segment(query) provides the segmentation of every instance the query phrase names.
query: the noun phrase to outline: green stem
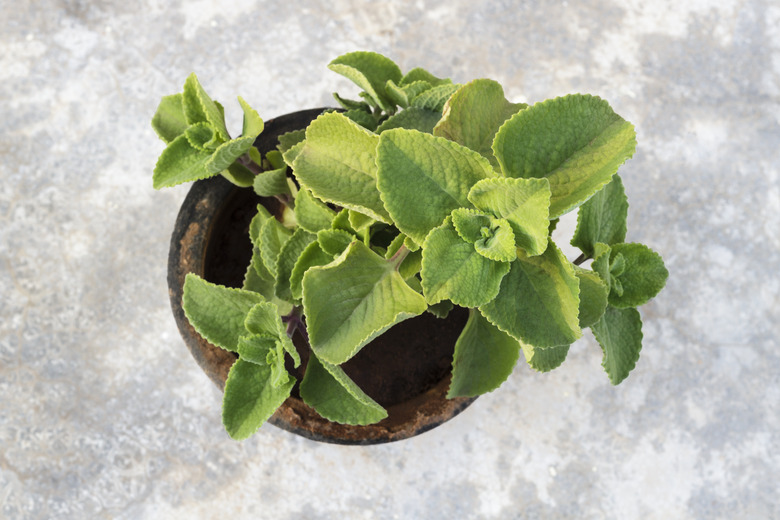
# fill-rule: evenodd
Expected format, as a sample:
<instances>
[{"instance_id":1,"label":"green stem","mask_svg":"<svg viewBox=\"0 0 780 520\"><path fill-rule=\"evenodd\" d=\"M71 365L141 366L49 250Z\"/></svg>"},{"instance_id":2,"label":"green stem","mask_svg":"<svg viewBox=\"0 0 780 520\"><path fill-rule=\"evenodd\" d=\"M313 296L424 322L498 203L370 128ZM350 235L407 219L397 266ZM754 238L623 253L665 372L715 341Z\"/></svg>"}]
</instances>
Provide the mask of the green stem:
<instances>
[{"instance_id":1,"label":"green stem","mask_svg":"<svg viewBox=\"0 0 780 520\"><path fill-rule=\"evenodd\" d=\"M388 261L388 262L392 264L394 269L397 270L406 257L410 252L404 243L398 250Z\"/></svg>"}]
</instances>

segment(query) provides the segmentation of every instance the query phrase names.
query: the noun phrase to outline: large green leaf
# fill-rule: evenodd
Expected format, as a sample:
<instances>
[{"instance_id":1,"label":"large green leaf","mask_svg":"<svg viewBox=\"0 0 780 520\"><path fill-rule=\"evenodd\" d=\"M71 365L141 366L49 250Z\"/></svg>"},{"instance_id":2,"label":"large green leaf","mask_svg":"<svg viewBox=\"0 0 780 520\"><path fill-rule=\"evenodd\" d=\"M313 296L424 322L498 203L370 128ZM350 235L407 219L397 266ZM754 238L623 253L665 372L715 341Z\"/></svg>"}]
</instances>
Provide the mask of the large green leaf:
<instances>
[{"instance_id":1,"label":"large green leaf","mask_svg":"<svg viewBox=\"0 0 780 520\"><path fill-rule=\"evenodd\" d=\"M224 114L219 105L210 98L201 85L196 75L193 72L186 80L184 86L182 96L183 111L188 123L191 124L202 122L206 122L213 126L223 141L228 141L230 138L225 125Z\"/></svg>"},{"instance_id":2,"label":"large green leaf","mask_svg":"<svg viewBox=\"0 0 780 520\"><path fill-rule=\"evenodd\" d=\"M182 305L185 315L192 326L201 336L214 345L230 351L237 351L239 337L245 333L244 322L250 310L257 304L265 302L264 298L258 293L241 289L229 288L208 282L193 273L188 273L186 277L183 291Z\"/></svg>"},{"instance_id":3,"label":"large green leaf","mask_svg":"<svg viewBox=\"0 0 780 520\"><path fill-rule=\"evenodd\" d=\"M420 314L428 308L424 298L407 285L391 263L379 256L362 243L356 241L334 262L325 266L310 268L303 277L303 305L307 321L307 327L312 349L324 361L339 365L351 358L366 344L396 323Z\"/></svg>"},{"instance_id":4,"label":"large green leaf","mask_svg":"<svg viewBox=\"0 0 780 520\"><path fill-rule=\"evenodd\" d=\"M569 349L569 345L565 345L545 348L535 348L522 342L521 346L526 360L530 367L539 372L548 372L556 368L562 364L568 353Z\"/></svg>"},{"instance_id":5,"label":"large green leaf","mask_svg":"<svg viewBox=\"0 0 780 520\"><path fill-rule=\"evenodd\" d=\"M374 101L385 111L391 111L395 110L395 105L385 92L385 85L389 79L397 83L401 81L402 74L398 66L391 59L374 52L358 51L339 56L327 66L332 70L348 78L369 94Z\"/></svg>"},{"instance_id":6,"label":"large green leaf","mask_svg":"<svg viewBox=\"0 0 780 520\"><path fill-rule=\"evenodd\" d=\"M378 185L385 206L399 229L418 243L422 243L430 230L440 225L453 209L472 206L467 197L470 189L478 181L495 175L487 160L471 150L448 140L412 130L392 129L381 134L377 151Z\"/></svg>"},{"instance_id":7,"label":"large green leaf","mask_svg":"<svg viewBox=\"0 0 780 520\"><path fill-rule=\"evenodd\" d=\"M477 252L474 245L461 239L448 216L443 225L431 231L423 245L422 266L421 272L422 284L427 303L434 304L443 300L449 300L458 305L465 307L477 307L493 300L498 293L502 278L506 275L510 267L510 263L491 260Z\"/></svg>"},{"instance_id":8,"label":"large green leaf","mask_svg":"<svg viewBox=\"0 0 780 520\"><path fill-rule=\"evenodd\" d=\"M441 117L441 113L434 111L416 107L411 107L390 117L379 125L376 130L377 135L385 131L395 128L402 128L416 130L426 133L431 133Z\"/></svg>"},{"instance_id":9,"label":"large green leaf","mask_svg":"<svg viewBox=\"0 0 780 520\"><path fill-rule=\"evenodd\" d=\"M510 375L518 359L520 346L519 342L490 323L477 311L471 308L468 321L456 343L453 361L453 374L447 398L466 396L471 397L492 391L499 387Z\"/></svg>"},{"instance_id":10,"label":"large green leaf","mask_svg":"<svg viewBox=\"0 0 780 520\"><path fill-rule=\"evenodd\" d=\"M584 202L611 180L620 165L633 155L636 145L635 132L632 125L613 112L607 102L597 97L575 94L538 103L512 116L497 132L493 144L493 151L505 176L520 178L540 178L545 177L549 180L552 193L550 218L555 218Z\"/></svg>"},{"instance_id":11,"label":"large green leaf","mask_svg":"<svg viewBox=\"0 0 780 520\"><path fill-rule=\"evenodd\" d=\"M182 105L182 93L175 94L163 97L152 119L152 126L156 133L164 142L169 143L184 132L189 126L185 117Z\"/></svg>"},{"instance_id":12,"label":"large green leaf","mask_svg":"<svg viewBox=\"0 0 780 520\"><path fill-rule=\"evenodd\" d=\"M185 134L181 134L168 144L159 157L154 169L153 180L153 187L157 189L174 186L183 183L207 178L216 175L206 170L205 165L211 156L210 152L199 150L193 147Z\"/></svg>"},{"instance_id":13,"label":"large green leaf","mask_svg":"<svg viewBox=\"0 0 780 520\"><path fill-rule=\"evenodd\" d=\"M479 209L505 219L510 223L518 246L525 250L530 257L543 253L547 247L549 223L550 188L547 179L526 179L496 178L482 180L474 185L468 195L469 200Z\"/></svg>"},{"instance_id":14,"label":"large green leaf","mask_svg":"<svg viewBox=\"0 0 780 520\"><path fill-rule=\"evenodd\" d=\"M340 367L320 360L316 355L312 355L309 360L303 380L300 387L300 394L305 403L315 409L319 415L331 421L343 424L358 425L373 424L387 417L387 411L360 389L346 374Z\"/></svg>"},{"instance_id":15,"label":"large green leaf","mask_svg":"<svg viewBox=\"0 0 780 520\"><path fill-rule=\"evenodd\" d=\"M271 382L271 367L267 365L261 365L238 359L231 368L225 386L222 411L223 423L229 435L236 440L241 440L249 437L262 425L289 396L296 381L292 377L288 382L279 386L273 386Z\"/></svg>"},{"instance_id":16,"label":"large green leaf","mask_svg":"<svg viewBox=\"0 0 780 520\"><path fill-rule=\"evenodd\" d=\"M610 256L610 264L612 284L613 288L618 283L622 290L622 294L614 290L610 290L609 303L613 306L620 308L637 307L644 304L657 295L664 286L668 277L668 272L659 254L643 244L634 243L612 245ZM623 260L619 271L615 270L615 263L621 256Z\"/></svg>"},{"instance_id":17,"label":"large green leaf","mask_svg":"<svg viewBox=\"0 0 780 520\"><path fill-rule=\"evenodd\" d=\"M459 143L479 153L490 161L495 168L499 166L492 150L493 139L500 126L510 117L528 106L522 103L511 103L505 99L503 89L499 83L488 79L477 79L463 86L450 97L443 110L442 118L433 130L433 134Z\"/></svg>"},{"instance_id":18,"label":"large green leaf","mask_svg":"<svg viewBox=\"0 0 780 520\"><path fill-rule=\"evenodd\" d=\"M639 312L634 308L618 309L609 305L602 318L596 323L591 328L604 353L602 364L613 385L617 385L628 376L629 372L634 368L639 357L643 335L641 330L642 324Z\"/></svg>"},{"instance_id":19,"label":"large green leaf","mask_svg":"<svg viewBox=\"0 0 780 520\"><path fill-rule=\"evenodd\" d=\"M579 297L579 281L574 272L572 264L567 260L552 241L543 255L527 257L519 253L518 259L511 264L511 271L503 278L497 298L479 308L482 314L492 323L515 338L532 346L542 348L570 344L582 335L578 319Z\"/></svg>"},{"instance_id":20,"label":"large green leaf","mask_svg":"<svg viewBox=\"0 0 780 520\"><path fill-rule=\"evenodd\" d=\"M376 162L376 150L379 139L375 134L361 127L342 114L333 112L321 115L308 126L303 147L293 163L293 171L299 182L321 200L359 211L383 222L390 223L389 216L382 203L376 184L377 169Z\"/></svg>"},{"instance_id":21,"label":"large green leaf","mask_svg":"<svg viewBox=\"0 0 780 520\"><path fill-rule=\"evenodd\" d=\"M588 258L594 258L594 245L599 242L611 245L625 241L628 204L621 178L616 173L610 182L579 208L577 228L571 241L572 245L579 248Z\"/></svg>"}]
</instances>

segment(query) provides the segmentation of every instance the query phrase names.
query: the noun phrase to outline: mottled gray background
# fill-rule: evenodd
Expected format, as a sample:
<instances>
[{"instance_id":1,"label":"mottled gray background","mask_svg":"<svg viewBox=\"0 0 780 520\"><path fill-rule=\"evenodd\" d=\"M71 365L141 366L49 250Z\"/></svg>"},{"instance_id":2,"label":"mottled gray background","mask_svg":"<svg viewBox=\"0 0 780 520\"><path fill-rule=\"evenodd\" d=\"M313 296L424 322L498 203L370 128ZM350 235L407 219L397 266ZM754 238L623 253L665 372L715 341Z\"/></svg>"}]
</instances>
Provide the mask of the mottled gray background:
<instances>
[{"instance_id":1,"label":"mottled gray background","mask_svg":"<svg viewBox=\"0 0 780 520\"><path fill-rule=\"evenodd\" d=\"M360 518L441 519L576 518L780 518L780 342L780 278L780 105L780 6L769 0L475 2L471 0L369 2L347 1L125 1L0 1L0 518ZM231 127L241 126L236 95L242 95L267 118L302 108L331 104L330 92L355 93L348 82L325 68L330 59L357 48L384 52L406 69L419 65L460 82L490 76L504 84L510 100L533 102L571 92L599 94L638 129L639 151L621 170L630 199L629 240L645 242L663 254L671 275L665 292L643 308L645 341L639 366L619 388L611 387L600 366L601 351L589 333L573 347L566 365L551 374L537 374L521 363L507 383L443 427L414 439L378 447L344 447L313 443L269 426L243 444L229 440L220 423L220 395L185 350L170 313L165 278L169 235L187 186L154 193L150 173L162 146L148 124L160 96L178 91L186 75L195 70L211 94L226 104Z\"/></svg>"}]
</instances>

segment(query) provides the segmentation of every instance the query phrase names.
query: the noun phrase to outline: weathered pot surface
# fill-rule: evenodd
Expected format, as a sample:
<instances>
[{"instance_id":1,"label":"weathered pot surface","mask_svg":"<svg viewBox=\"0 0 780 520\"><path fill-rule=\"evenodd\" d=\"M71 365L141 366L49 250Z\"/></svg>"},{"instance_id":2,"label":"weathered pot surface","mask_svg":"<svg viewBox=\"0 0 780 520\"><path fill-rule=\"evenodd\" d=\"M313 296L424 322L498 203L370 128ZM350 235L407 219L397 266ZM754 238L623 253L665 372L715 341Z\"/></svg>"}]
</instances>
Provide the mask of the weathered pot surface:
<instances>
[{"instance_id":1,"label":"weathered pot surface","mask_svg":"<svg viewBox=\"0 0 780 520\"><path fill-rule=\"evenodd\" d=\"M388 417L379 423L365 426L351 426L331 422L321 417L299 398L297 384L291 395L269 420L271 424L310 439L332 443L365 445L389 442L418 435L445 422L465 409L475 398L446 399L454 345L467 319L466 311L456 308L444 321L427 313L396 325L364 348L342 367L363 390L388 410ZM180 209L171 241L168 270L169 293L175 319L184 340L197 362L216 385L222 389L236 355L207 343L190 325L181 306L183 285L186 273L193 272L212 282L239 288L251 258L252 249L248 229L259 202L275 215L282 209L276 199L259 197L250 189L236 187L220 176L195 182ZM324 109L313 109L293 113L268 121L255 144L263 155L274 148L280 134L305 127ZM297 333L293 339L304 361L296 375L300 379L308 357L308 345Z\"/></svg>"}]
</instances>

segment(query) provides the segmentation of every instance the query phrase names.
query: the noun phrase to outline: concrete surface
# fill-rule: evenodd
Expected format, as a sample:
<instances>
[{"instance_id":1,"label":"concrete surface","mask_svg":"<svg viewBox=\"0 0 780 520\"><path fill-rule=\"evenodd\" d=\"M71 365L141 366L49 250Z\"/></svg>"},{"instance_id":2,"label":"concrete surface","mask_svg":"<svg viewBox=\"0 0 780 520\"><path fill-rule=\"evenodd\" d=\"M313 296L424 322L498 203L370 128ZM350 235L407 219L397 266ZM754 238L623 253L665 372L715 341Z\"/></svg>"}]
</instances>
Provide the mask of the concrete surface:
<instances>
[{"instance_id":1,"label":"concrete surface","mask_svg":"<svg viewBox=\"0 0 780 520\"><path fill-rule=\"evenodd\" d=\"M0 2L0 518L275 518L441 519L574 518L780 518L780 301L780 124L780 6L768 0L475 2L466 0L375 2L105 1ZM629 240L645 242L663 254L671 274L665 293L643 308L645 341L638 367L621 387L612 388L600 366L600 349L589 334L575 345L564 367L543 376L520 364L508 382L445 426L414 439L386 446L362 448L316 444L268 426L246 443L231 442L220 425L220 394L198 369L179 337L168 306L165 272L169 235L186 186L155 193L150 173L162 146L148 124L160 96L177 91L191 70L226 107L233 129L241 124L235 95L242 95L267 118L301 108L329 104L331 91L354 93L348 82L325 68L330 59L357 48L387 53L406 69L419 65L460 82L487 76L501 81L512 101L536 101L574 91L601 95L638 128L639 151L621 171L630 198Z\"/></svg>"}]
</instances>

